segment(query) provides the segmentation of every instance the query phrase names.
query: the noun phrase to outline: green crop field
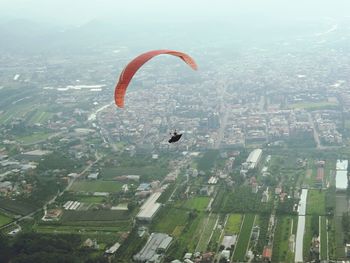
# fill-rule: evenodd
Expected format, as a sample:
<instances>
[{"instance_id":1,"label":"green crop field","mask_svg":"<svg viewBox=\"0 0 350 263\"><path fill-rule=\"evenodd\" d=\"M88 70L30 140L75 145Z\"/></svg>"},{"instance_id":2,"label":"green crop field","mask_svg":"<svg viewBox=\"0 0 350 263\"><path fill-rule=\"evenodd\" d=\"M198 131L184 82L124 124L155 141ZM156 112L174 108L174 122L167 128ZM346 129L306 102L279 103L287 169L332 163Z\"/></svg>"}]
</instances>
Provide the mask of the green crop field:
<instances>
[{"instance_id":1,"label":"green crop field","mask_svg":"<svg viewBox=\"0 0 350 263\"><path fill-rule=\"evenodd\" d=\"M242 215L240 214L231 214L229 217L225 227L225 233L230 234L238 234L240 230L242 219Z\"/></svg>"},{"instance_id":2,"label":"green crop field","mask_svg":"<svg viewBox=\"0 0 350 263\"><path fill-rule=\"evenodd\" d=\"M323 101L325 102L319 102L309 103L311 102L305 103L299 103L290 105L291 108L305 109L308 110L314 110L329 109L333 109L337 107L339 103L333 102Z\"/></svg>"},{"instance_id":3,"label":"green crop field","mask_svg":"<svg viewBox=\"0 0 350 263\"><path fill-rule=\"evenodd\" d=\"M95 204L102 203L105 198L106 197L96 196L78 196L77 199L77 201L85 203L93 203Z\"/></svg>"},{"instance_id":4,"label":"green crop field","mask_svg":"<svg viewBox=\"0 0 350 263\"><path fill-rule=\"evenodd\" d=\"M186 201L184 207L190 209L195 209L199 211L205 211L209 203L210 199L209 197L193 197L195 198L191 198Z\"/></svg>"},{"instance_id":5,"label":"green crop field","mask_svg":"<svg viewBox=\"0 0 350 263\"><path fill-rule=\"evenodd\" d=\"M327 260L327 252L328 248L327 235L327 225L326 218L325 216L321 216L320 232L321 238L320 236L321 244L321 250L320 248L321 256L321 260Z\"/></svg>"},{"instance_id":6,"label":"green crop field","mask_svg":"<svg viewBox=\"0 0 350 263\"><path fill-rule=\"evenodd\" d=\"M28 214L32 212L36 209L39 208L30 203L23 201L12 200L4 199L0 199L0 208L1 208L10 212L14 214L24 215Z\"/></svg>"},{"instance_id":7,"label":"green crop field","mask_svg":"<svg viewBox=\"0 0 350 263\"><path fill-rule=\"evenodd\" d=\"M196 251L200 251L203 252L207 250L207 246L210 241L211 236L214 230L214 228L218 218L218 215L216 214L210 214L209 218L206 219L206 223L203 229L203 231L197 245Z\"/></svg>"},{"instance_id":8,"label":"green crop field","mask_svg":"<svg viewBox=\"0 0 350 263\"><path fill-rule=\"evenodd\" d=\"M309 215L325 215L325 191L319 190L310 190L308 191L307 202L307 208L306 213Z\"/></svg>"},{"instance_id":9,"label":"green crop field","mask_svg":"<svg viewBox=\"0 0 350 263\"><path fill-rule=\"evenodd\" d=\"M130 226L121 224L116 226L95 226L79 225L73 226L75 225L46 225L42 224L44 225L35 225L33 229L34 231L42 233L73 233L90 234L88 233L95 234L100 234L107 233L110 235L114 235L119 232L124 231L128 231Z\"/></svg>"},{"instance_id":10,"label":"green crop field","mask_svg":"<svg viewBox=\"0 0 350 263\"><path fill-rule=\"evenodd\" d=\"M272 261L275 262L291 262L294 258L294 253L291 252L289 248L289 241L293 219L293 217L289 216L279 216L277 219L277 225L275 233L274 244L273 256ZM297 229L297 225L293 225L293 230ZM297 223L295 220L293 224Z\"/></svg>"},{"instance_id":11,"label":"green crop field","mask_svg":"<svg viewBox=\"0 0 350 263\"><path fill-rule=\"evenodd\" d=\"M163 232L172 235L174 231L179 232L180 231L175 231L176 228L179 229L179 227L183 227L185 226L188 219L188 212L186 211L174 208L165 208L160 211L154 221L154 231Z\"/></svg>"},{"instance_id":12,"label":"green crop field","mask_svg":"<svg viewBox=\"0 0 350 263\"><path fill-rule=\"evenodd\" d=\"M116 178L114 177L125 175L140 175L141 177L141 181L143 181L151 179L159 179L165 177L168 172L168 169L161 167L157 166L153 166L149 165L151 166L134 167L130 166L131 167L124 167L106 168L102 169L101 174L103 179L108 180L112 180Z\"/></svg>"},{"instance_id":13,"label":"green crop field","mask_svg":"<svg viewBox=\"0 0 350 263\"><path fill-rule=\"evenodd\" d=\"M6 225L7 224L11 222L12 220L10 217L2 213L0 213L0 226Z\"/></svg>"},{"instance_id":14,"label":"green crop field","mask_svg":"<svg viewBox=\"0 0 350 263\"><path fill-rule=\"evenodd\" d=\"M17 137L16 140L22 142L20 143L29 144L33 144L38 142L47 140L52 134L51 133L39 132L35 132L37 133L32 133L32 134L21 137Z\"/></svg>"},{"instance_id":15,"label":"green crop field","mask_svg":"<svg viewBox=\"0 0 350 263\"><path fill-rule=\"evenodd\" d=\"M65 211L63 215L62 214L61 222L68 222L87 221L91 222L94 221L111 221L128 220L129 218L129 213L125 211L111 210L97 210L77 211L73 211L67 210L69 211Z\"/></svg>"},{"instance_id":16,"label":"green crop field","mask_svg":"<svg viewBox=\"0 0 350 263\"><path fill-rule=\"evenodd\" d=\"M244 218L243 224L239 235L236 247L234 252L233 259L237 261L244 261L250 240L251 232L253 225L255 217L255 215L253 214L246 214Z\"/></svg>"},{"instance_id":17,"label":"green crop field","mask_svg":"<svg viewBox=\"0 0 350 263\"><path fill-rule=\"evenodd\" d=\"M119 182L113 181L107 181L98 180L94 181L76 181L72 186L70 190L72 191L79 192L115 192L120 191L123 184Z\"/></svg>"}]
</instances>

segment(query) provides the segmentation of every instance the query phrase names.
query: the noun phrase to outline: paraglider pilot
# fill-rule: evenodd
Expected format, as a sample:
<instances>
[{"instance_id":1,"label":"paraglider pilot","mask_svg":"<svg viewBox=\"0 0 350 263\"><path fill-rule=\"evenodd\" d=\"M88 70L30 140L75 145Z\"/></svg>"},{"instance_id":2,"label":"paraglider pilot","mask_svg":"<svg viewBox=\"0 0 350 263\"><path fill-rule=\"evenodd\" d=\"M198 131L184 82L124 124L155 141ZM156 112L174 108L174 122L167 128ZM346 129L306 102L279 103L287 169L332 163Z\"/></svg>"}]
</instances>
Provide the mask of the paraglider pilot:
<instances>
[{"instance_id":1,"label":"paraglider pilot","mask_svg":"<svg viewBox=\"0 0 350 263\"><path fill-rule=\"evenodd\" d=\"M183 134L178 134L176 131L176 129L173 134L171 133L169 134L173 137L169 138L171 139L167 141L170 143L173 143L179 141L182 135Z\"/></svg>"}]
</instances>

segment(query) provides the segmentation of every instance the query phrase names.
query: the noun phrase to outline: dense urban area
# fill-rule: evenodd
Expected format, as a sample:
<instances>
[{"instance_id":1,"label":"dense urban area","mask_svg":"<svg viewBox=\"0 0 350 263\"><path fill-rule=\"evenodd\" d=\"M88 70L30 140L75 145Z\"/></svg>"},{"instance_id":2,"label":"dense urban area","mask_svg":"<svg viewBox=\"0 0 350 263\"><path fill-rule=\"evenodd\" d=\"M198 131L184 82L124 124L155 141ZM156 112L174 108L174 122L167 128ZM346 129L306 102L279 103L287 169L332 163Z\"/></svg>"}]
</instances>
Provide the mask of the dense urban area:
<instances>
[{"instance_id":1,"label":"dense urban area","mask_svg":"<svg viewBox=\"0 0 350 263\"><path fill-rule=\"evenodd\" d=\"M127 94L125 109L116 108L113 101L114 86L123 66L139 52L138 48L104 42L82 48L47 50L43 53L19 49L15 46L0 52L0 262L25 262L71 262L274 262L337 261L350 259L350 224L348 179L350 150L350 34L350 20L337 24L327 20L321 32L251 44L209 42L202 46L187 46L186 51L198 61L199 71L191 71L180 61L163 55L145 65L135 76ZM176 129L184 135L177 144L168 144L169 134Z\"/></svg>"}]
</instances>

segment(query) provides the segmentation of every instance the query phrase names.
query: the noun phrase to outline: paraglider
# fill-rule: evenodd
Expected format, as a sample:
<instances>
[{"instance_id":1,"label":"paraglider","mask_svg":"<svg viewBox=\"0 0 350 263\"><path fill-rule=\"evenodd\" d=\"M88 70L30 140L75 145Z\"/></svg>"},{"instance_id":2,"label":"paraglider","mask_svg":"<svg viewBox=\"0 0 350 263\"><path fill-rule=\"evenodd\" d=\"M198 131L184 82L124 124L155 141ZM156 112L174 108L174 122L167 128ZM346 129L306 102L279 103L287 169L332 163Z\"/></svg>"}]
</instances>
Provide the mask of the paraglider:
<instances>
[{"instance_id":1,"label":"paraglider","mask_svg":"<svg viewBox=\"0 0 350 263\"><path fill-rule=\"evenodd\" d=\"M150 51L142 54L137 57L130 62L123 70L119 78L119 80L116 86L114 96L116 105L121 108L124 107L124 98L129 84L135 74L142 66L144 64L148 61L154 57L162 54L166 54L175 56L180 58L194 70L197 70L197 65L195 61L188 55L184 53L176 51L170 50L153 50L155 51Z\"/></svg>"},{"instance_id":2,"label":"paraglider","mask_svg":"<svg viewBox=\"0 0 350 263\"><path fill-rule=\"evenodd\" d=\"M172 50L154 50L142 54L135 58L130 62L125 67L120 75L118 82L116 86L114 95L115 103L120 108L124 107L124 99L128 86L136 72L148 61L154 57L159 55L164 54L170 55L178 57L191 67L193 70L197 70L197 65L195 61L188 55L184 53ZM174 143L180 140L183 134L178 134L175 129L173 134L170 135L172 136L168 142L170 143Z\"/></svg>"},{"instance_id":3,"label":"paraglider","mask_svg":"<svg viewBox=\"0 0 350 263\"><path fill-rule=\"evenodd\" d=\"M173 143L179 141L182 136L182 134L178 134L176 131L176 129L173 134L169 134L173 137L169 138L171 139L167 141L170 143Z\"/></svg>"}]
</instances>

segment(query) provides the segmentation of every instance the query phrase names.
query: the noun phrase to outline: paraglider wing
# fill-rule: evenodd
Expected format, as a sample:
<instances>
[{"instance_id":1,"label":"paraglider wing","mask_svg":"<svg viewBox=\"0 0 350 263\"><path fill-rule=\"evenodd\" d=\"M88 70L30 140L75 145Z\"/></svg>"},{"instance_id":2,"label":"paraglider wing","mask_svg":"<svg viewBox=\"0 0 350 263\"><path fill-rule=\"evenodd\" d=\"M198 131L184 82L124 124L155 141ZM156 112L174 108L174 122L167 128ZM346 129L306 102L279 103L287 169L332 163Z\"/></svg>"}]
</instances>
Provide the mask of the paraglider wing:
<instances>
[{"instance_id":1,"label":"paraglider wing","mask_svg":"<svg viewBox=\"0 0 350 263\"><path fill-rule=\"evenodd\" d=\"M137 57L130 62L124 69L121 74L118 82L115 89L115 95L114 93L115 102L118 107L124 107L124 97L128 86L131 80L140 67L148 61L154 57L162 54L166 54L176 56L183 60L187 64L194 70L197 70L197 66L195 61L188 55L184 53L176 51L168 50L153 50L155 51L150 51L142 54Z\"/></svg>"}]
</instances>

